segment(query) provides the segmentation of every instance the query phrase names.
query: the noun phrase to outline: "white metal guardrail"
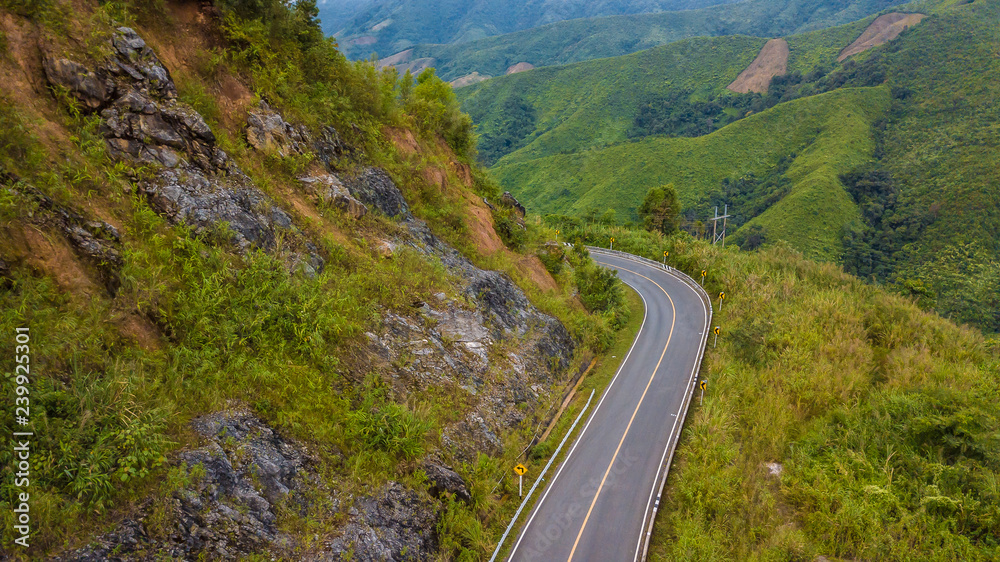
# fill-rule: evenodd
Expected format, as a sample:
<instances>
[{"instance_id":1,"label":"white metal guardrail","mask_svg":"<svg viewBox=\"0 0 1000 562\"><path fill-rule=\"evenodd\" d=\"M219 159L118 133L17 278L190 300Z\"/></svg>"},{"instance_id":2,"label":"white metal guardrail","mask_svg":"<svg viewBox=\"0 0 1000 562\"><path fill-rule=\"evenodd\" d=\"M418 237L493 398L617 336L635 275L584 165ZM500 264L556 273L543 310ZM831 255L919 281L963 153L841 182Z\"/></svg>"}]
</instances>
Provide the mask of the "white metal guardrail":
<instances>
[{"instance_id":1,"label":"white metal guardrail","mask_svg":"<svg viewBox=\"0 0 1000 562\"><path fill-rule=\"evenodd\" d=\"M549 460L522 501L496 547L491 557L489 562L494 562L499 554L506 539L516 523L522 511L528 503L534 491L544 479L544 477L553 462L558 456L563 446L589 407L595 394L596 389L591 392L587 402L569 429L556 449L552 454Z\"/></svg>"},{"instance_id":2,"label":"white metal guardrail","mask_svg":"<svg viewBox=\"0 0 1000 562\"><path fill-rule=\"evenodd\" d=\"M706 347L713 314L711 299L703 287L692 278L683 272L664 264L650 259L619 251L587 246L588 251L607 254L631 260L668 273L691 287L702 299L706 308L706 322L697 360L692 371L684 401L682 405L676 434L672 436L668 447L669 451L664 465L660 468L659 485L655 503L648 518L644 523L645 537L640 539L643 543L641 558L636 552L636 559L646 562L653 524L659 507L663 490L676 448L697 383L697 375L701 365Z\"/></svg>"}]
</instances>

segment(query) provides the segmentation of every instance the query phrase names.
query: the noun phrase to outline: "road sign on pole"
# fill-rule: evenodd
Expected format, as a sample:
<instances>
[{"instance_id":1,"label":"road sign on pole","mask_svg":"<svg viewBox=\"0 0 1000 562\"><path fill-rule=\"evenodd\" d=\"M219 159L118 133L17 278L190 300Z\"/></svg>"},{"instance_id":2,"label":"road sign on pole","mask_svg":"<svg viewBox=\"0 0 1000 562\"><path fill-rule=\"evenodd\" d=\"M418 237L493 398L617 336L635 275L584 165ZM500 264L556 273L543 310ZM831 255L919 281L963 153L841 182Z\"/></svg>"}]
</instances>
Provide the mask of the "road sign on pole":
<instances>
[{"instance_id":1,"label":"road sign on pole","mask_svg":"<svg viewBox=\"0 0 1000 562\"><path fill-rule=\"evenodd\" d=\"M699 404L700 405L703 403L704 393L707 386L707 381L702 379L699 383L699 385L701 392Z\"/></svg>"},{"instance_id":2,"label":"road sign on pole","mask_svg":"<svg viewBox=\"0 0 1000 562\"><path fill-rule=\"evenodd\" d=\"M665 261L669 253L668 251L664 251L663 254L663 265L665 269L666 267Z\"/></svg>"},{"instance_id":3,"label":"road sign on pole","mask_svg":"<svg viewBox=\"0 0 1000 562\"><path fill-rule=\"evenodd\" d=\"M609 249L613 250L613 244L616 238L612 237L610 239L610 245Z\"/></svg>"},{"instance_id":4,"label":"road sign on pole","mask_svg":"<svg viewBox=\"0 0 1000 562\"><path fill-rule=\"evenodd\" d=\"M519 463L514 468L515 473L517 473L519 477L519 497L523 497L523 476L527 470L524 465Z\"/></svg>"},{"instance_id":5,"label":"road sign on pole","mask_svg":"<svg viewBox=\"0 0 1000 562\"><path fill-rule=\"evenodd\" d=\"M718 337L720 333L720 327L716 326L713 330L715 337L713 344L713 348L715 348L717 344Z\"/></svg>"},{"instance_id":6,"label":"road sign on pole","mask_svg":"<svg viewBox=\"0 0 1000 562\"><path fill-rule=\"evenodd\" d=\"M720 302L719 307L721 312L721 308L726 295L725 296L725 292L720 292L719 297Z\"/></svg>"},{"instance_id":7,"label":"road sign on pole","mask_svg":"<svg viewBox=\"0 0 1000 562\"><path fill-rule=\"evenodd\" d=\"M701 283L703 287L704 285L705 278L707 275L707 271L705 270L701 270Z\"/></svg>"}]
</instances>

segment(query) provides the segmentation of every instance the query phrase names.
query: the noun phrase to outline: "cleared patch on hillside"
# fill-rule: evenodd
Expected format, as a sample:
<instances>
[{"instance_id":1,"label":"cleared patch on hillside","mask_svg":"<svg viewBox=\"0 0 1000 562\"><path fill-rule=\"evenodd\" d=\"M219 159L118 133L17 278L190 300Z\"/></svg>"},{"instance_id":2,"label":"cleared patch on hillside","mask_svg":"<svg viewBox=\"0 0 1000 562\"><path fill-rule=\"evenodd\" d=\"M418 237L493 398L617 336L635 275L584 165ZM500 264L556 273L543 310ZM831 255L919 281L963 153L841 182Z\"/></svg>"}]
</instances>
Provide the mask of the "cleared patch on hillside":
<instances>
[{"instance_id":1,"label":"cleared patch on hillside","mask_svg":"<svg viewBox=\"0 0 1000 562\"><path fill-rule=\"evenodd\" d=\"M772 77L786 74L789 54L789 48L786 40L778 38L769 40L761 50L756 58L727 88L732 91L740 93L747 93L751 92L766 93Z\"/></svg>"},{"instance_id":2,"label":"cleared patch on hillside","mask_svg":"<svg viewBox=\"0 0 1000 562\"><path fill-rule=\"evenodd\" d=\"M849 57L890 41L898 37L903 30L920 22L926 15L918 13L890 13L879 17L873 21L857 39L840 53L837 61L842 61Z\"/></svg>"},{"instance_id":3,"label":"cleared patch on hillside","mask_svg":"<svg viewBox=\"0 0 1000 562\"><path fill-rule=\"evenodd\" d=\"M379 60L376 65L379 70L389 67L394 67L401 73L408 70L414 75L418 74L427 68L434 66L437 62L436 59L427 57L413 59L414 49L410 48Z\"/></svg>"},{"instance_id":4,"label":"cleared patch on hillside","mask_svg":"<svg viewBox=\"0 0 1000 562\"><path fill-rule=\"evenodd\" d=\"M351 44L363 46L376 44L377 38L373 36L362 36L364 37L359 37L350 41Z\"/></svg>"},{"instance_id":5,"label":"cleared patch on hillside","mask_svg":"<svg viewBox=\"0 0 1000 562\"><path fill-rule=\"evenodd\" d=\"M459 88L470 85L490 79L492 77L488 75L482 75L477 71L475 71L470 74L465 75L450 82L451 86L454 88Z\"/></svg>"},{"instance_id":6,"label":"cleared patch on hillside","mask_svg":"<svg viewBox=\"0 0 1000 562\"><path fill-rule=\"evenodd\" d=\"M378 62L378 67L380 68L408 63L412 58L414 49L410 48L381 59Z\"/></svg>"},{"instance_id":7,"label":"cleared patch on hillside","mask_svg":"<svg viewBox=\"0 0 1000 562\"><path fill-rule=\"evenodd\" d=\"M515 74L521 72L527 71L535 68L535 66L529 63L525 62L520 62L515 64L508 67L505 72L505 75Z\"/></svg>"}]
</instances>

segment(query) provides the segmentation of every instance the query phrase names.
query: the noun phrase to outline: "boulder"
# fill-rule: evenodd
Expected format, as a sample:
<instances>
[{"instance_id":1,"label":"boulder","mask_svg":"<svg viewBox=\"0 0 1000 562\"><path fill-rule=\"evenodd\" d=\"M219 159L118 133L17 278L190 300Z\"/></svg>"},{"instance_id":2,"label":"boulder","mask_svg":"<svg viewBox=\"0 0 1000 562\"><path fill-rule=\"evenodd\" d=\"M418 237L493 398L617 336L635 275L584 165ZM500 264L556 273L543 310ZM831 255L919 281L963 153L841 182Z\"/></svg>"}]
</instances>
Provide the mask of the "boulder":
<instances>
[{"instance_id":1,"label":"boulder","mask_svg":"<svg viewBox=\"0 0 1000 562\"><path fill-rule=\"evenodd\" d=\"M114 84L108 80L99 77L84 66L64 58L44 58L43 63L44 71L49 82L54 85L64 87L86 108L92 110L98 109L108 102L114 90Z\"/></svg>"},{"instance_id":2,"label":"boulder","mask_svg":"<svg viewBox=\"0 0 1000 562\"><path fill-rule=\"evenodd\" d=\"M501 197L500 202L505 205L514 209L519 213L522 218L526 215L526 209L509 191L505 191Z\"/></svg>"},{"instance_id":3,"label":"boulder","mask_svg":"<svg viewBox=\"0 0 1000 562\"><path fill-rule=\"evenodd\" d=\"M305 185L324 203L331 204L343 211L353 218L358 219L367 214L368 210L365 205L353 197L337 176L330 174L321 174L321 175L302 177L298 180Z\"/></svg>"},{"instance_id":4,"label":"boulder","mask_svg":"<svg viewBox=\"0 0 1000 562\"><path fill-rule=\"evenodd\" d=\"M433 461L428 461L423 464L423 468L431 484L429 491L434 497L440 498L446 493L450 494L456 498L467 502L471 501L471 497L469 493L464 479L456 472L449 467L443 465Z\"/></svg>"},{"instance_id":5,"label":"boulder","mask_svg":"<svg viewBox=\"0 0 1000 562\"><path fill-rule=\"evenodd\" d=\"M307 129L303 126L295 126L285 121L282 116L271 108L263 99L257 108L249 112L246 133L248 143L256 149L262 152L279 156L283 158L297 154L309 153L311 141Z\"/></svg>"},{"instance_id":6,"label":"boulder","mask_svg":"<svg viewBox=\"0 0 1000 562\"><path fill-rule=\"evenodd\" d=\"M379 210L383 214L390 217L412 218L406 201L398 187L382 168L369 167L363 169L360 173L346 179L345 185L351 194L369 207Z\"/></svg>"}]
</instances>

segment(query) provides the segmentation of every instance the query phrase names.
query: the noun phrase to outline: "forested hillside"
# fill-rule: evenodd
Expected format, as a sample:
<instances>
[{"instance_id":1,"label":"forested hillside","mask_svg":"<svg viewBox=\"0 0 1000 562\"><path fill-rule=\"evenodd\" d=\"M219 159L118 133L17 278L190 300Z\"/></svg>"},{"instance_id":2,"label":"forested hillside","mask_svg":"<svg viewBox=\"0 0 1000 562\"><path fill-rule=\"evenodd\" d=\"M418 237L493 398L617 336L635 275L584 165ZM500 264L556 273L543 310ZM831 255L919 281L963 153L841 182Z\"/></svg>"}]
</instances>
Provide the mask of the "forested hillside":
<instances>
[{"instance_id":1,"label":"forested hillside","mask_svg":"<svg viewBox=\"0 0 1000 562\"><path fill-rule=\"evenodd\" d=\"M723 333L700 374L710 381L704 404L692 409L655 529L652 559L996 559L1000 542L997 338L918 309L936 307L957 320L990 328L998 307L996 170L997 1L946 6L891 43L843 64L830 62L863 26L790 38L789 73L711 133L687 129L679 116L611 108L656 93L655 88L600 86L579 116L527 82L515 111L568 126L606 106L610 116L576 152L518 159L513 152L490 171L477 162L477 137L453 90L431 71L413 77L346 58L323 32L314 3L273 0L0 0L0 340L7 354L0 425L21 446L0 449L0 559L89 562L161 560L486 560L521 502L511 467L520 462L537 475L592 391L603 392L643 322L642 301L588 257L582 241L660 258L691 274L707 269L706 288L729 295L716 317ZM734 239L759 251L721 250L682 231L671 235L622 227L649 189L673 183L692 222L718 201L753 210ZM755 55L762 38L691 41L634 56L619 76L645 80L634 61L684 59L715 45L728 60L661 70L691 102L718 93ZM893 287L893 293L810 258L828 258ZM527 196L528 212L502 185Z\"/></svg>"},{"instance_id":2,"label":"forested hillside","mask_svg":"<svg viewBox=\"0 0 1000 562\"><path fill-rule=\"evenodd\" d=\"M467 43L448 45L417 45L402 60L394 63L403 66L416 59L436 68L443 79L452 80L477 71L480 76L493 77L504 75L510 66L522 62L541 67L623 55L688 38L731 35L747 35L759 37L774 37L845 24L897 5L904 4L904 0L748 0L738 3L677 12L572 20ZM383 58L398 51L383 53L378 54Z\"/></svg>"},{"instance_id":3,"label":"forested hillside","mask_svg":"<svg viewBox=\"0 0 1000 562\"><path fill-rule=\"evenodd\" d=\"M378 0L359 10L349 19L336 19L344 25L327 23L326 15L334 10L333 2L319 3L320 17L324 23L324 32L336 35L347 55L352 58L368 58L373 52L384 57L419 44L440 44L463 43L566 20L625 14L643 14L695 9L733 2L737 0L561 0L557 2L543 2L520 0L497 2L482 0L451 2L436 0Z\"/></svg>"}]
</instances>

